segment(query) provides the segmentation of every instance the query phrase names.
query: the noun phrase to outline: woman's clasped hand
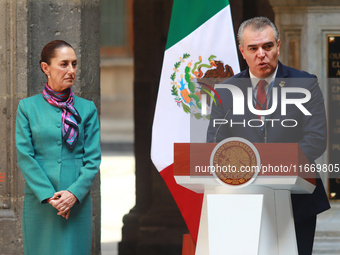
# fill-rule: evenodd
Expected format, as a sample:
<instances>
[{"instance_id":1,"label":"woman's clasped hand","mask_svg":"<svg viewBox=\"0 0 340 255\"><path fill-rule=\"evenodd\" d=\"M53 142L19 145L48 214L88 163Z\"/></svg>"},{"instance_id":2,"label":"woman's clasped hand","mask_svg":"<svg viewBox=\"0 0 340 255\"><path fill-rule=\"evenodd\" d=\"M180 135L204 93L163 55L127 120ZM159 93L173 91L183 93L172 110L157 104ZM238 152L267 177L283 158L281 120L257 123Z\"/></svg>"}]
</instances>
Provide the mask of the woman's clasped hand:
<instances>
[{"instance_id":1,"label":"woman's clasped hand","mask_svg":"<svg viewBox=\"0 0 340 255\"><path fill-rule=\"evenodd\" d=\"M77 201L77 198L70 192L66 190L61 190L63 191L56 192L53 197L50 198L46 201L50 204L55 208L59 211L58 212L57 214L65 218L66 219L68 219L71 211L71 209Z\"/></svg>"}]
</instances>

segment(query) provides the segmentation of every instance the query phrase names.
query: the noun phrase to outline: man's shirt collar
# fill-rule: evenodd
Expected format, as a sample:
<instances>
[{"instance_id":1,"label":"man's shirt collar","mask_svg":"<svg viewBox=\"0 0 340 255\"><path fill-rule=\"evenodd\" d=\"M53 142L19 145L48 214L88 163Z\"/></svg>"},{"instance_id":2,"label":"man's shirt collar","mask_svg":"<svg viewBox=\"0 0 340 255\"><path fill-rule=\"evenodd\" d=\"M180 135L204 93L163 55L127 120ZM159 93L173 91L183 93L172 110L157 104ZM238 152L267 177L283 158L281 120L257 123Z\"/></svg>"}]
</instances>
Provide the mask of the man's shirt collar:
<instances>
[{"instance_id":1,"label":"man's shirt collar","mask_svg":"<svg viewBox=\"0 0 340 255\"><path fill-rule=\"evenodd\" d=\"M259 81L263 79L260 78L257 78L256 76L252 74L250 70L249 71L250 76L253 89L256 89L256 87ZM268 85L265 87L269 87L269 84L275 79L277 72L278 68L278 64L275 71L275 72L268 77L263 80L267 80L266 81Z\"/></svg>"}]
</instances>

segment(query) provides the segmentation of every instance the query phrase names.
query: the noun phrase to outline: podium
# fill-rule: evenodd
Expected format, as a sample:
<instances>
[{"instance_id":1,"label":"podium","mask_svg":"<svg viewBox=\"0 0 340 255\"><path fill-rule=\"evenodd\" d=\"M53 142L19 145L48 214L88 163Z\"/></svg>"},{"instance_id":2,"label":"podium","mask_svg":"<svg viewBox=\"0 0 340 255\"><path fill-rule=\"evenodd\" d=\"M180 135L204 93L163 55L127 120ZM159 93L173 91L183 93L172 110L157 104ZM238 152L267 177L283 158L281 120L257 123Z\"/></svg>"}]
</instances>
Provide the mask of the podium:
<instances>
[{"instance_id":1,"label":"podium","mask_svg":"<svg viewBox=\"0 0 340 255\"><path fill-rule=\"evenodd\" d=\"M174 177L178 184L198 193L204 193L201 217L195 255L223 255L227 254L236 255L298 255L291 201L291 194L310 194L314 191L316 183L314 172L308 170L309 162L298 144L286 143L264 144L265 143L251 144L259 154L262 171L258 171L257 176L247 185L240 187L224 184L211 171L211 156L218 144L212 143L176 143L174 147Z\"/></svg>"}]
</instances>

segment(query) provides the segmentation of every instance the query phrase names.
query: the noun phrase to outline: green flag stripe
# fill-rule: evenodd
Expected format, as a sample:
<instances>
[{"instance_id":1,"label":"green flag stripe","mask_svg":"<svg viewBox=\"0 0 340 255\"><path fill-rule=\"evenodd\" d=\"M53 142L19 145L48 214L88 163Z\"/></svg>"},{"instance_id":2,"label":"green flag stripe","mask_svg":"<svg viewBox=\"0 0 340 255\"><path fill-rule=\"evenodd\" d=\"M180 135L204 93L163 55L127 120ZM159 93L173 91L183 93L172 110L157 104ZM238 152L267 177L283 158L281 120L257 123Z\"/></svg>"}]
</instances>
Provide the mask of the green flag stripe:
<instances>
[{"instance_id":1,"label":"green flag stripe","mask_svg":"<svg viewBox=\"0 0 340 255\"><path fill-rule=\"evenodd\" d=\"M173 5L170 24L167 42L166 49L168 49L181 40L196 29L229 4L229 0L174 0Z\"/></svg>"}]
</instances>

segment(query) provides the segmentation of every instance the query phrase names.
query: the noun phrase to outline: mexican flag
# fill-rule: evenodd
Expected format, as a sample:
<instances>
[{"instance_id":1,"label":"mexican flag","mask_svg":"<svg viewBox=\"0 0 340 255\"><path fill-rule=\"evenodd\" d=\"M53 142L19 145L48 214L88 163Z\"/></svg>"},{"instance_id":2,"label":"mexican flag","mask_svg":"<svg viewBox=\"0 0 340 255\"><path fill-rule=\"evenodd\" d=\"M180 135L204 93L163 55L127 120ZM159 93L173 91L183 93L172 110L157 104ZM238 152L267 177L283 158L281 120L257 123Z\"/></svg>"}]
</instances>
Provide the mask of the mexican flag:
<instances>
[{"instance_id":1,"label":"mexican flag","mask_svg":"<svg viewBox=\"0 0 340 255\"><path fill-rule=\"evenodd\" d=\"M228 0L174 0L160 83L152 132L152 142L151 157L154 164L162 176L173 196L180 210L195 243L197 239L203 195L189 190L177 184L173 176L174 148L174 143L205 142L210 113L210 105L217 102L214 98L214 85L239 72L239 66L232 22L230 6ZM191 130L195 130L194 135Z\"/></svg>"}]
</instances>

